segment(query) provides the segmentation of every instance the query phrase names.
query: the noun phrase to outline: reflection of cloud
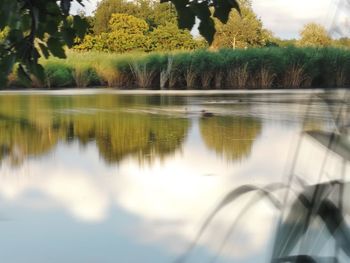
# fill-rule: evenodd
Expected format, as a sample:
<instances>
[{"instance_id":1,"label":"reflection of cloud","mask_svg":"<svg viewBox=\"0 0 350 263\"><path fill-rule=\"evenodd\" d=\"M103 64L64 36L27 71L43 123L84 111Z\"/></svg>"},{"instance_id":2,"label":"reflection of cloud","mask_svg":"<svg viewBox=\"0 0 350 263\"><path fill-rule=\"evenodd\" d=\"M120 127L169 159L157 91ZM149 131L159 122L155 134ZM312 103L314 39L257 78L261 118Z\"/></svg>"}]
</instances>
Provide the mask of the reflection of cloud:
<instances>
[{"instance_id":1,"label":"reflection of cloud","mask_svg":"<svg viewBox=\"0 0 350 263\"><path fill-rule=\"evenodd\" d=\"M69 211L73 216L80 220L93 222L105 219L108 209L109 202L107 193L104 192L97 178L91 177L89 171L80 166L79 169L72 169L70 165L55 162L55 160L50 160L50 162L35 161L26 160L20 168L12 168L15 170L6 170L4 166L0 171L0 195L9 200L16 200L29 191L36 191L47 196L50 201L53 201ZM79 152L76 146L73 150L73 156L75 151ZM99 157L93 156L97 159Z\"/></svg>"},{"instance_id":2,"label":"reflection of cloud","mask_svg":"<svg viewBox=\"0 0 350 263\"><path fill-rule=\"evenodd\" d=\"M166 239L175 251L181 251L181 244L176 245L168 239L169 234L175 240L183 240L187 243L192 240L200 224L209 211L225 193L236 185L231 185L229 173L233 170L218 169L218 176L206 177L197 173L187 172L188 168L186 162L180 166L176 161L165 170L149 168L140 173L137 167L131 164L121 170L116 191L118 204L128 211L141 217L147 222L144 226L137 229L144 241L154 240L162 242ZM253 253L261 248L270 232L271 228L271 214L266 213L266 204L253 209L249 217L258 218L259 224L254 220L248 224L239 225L240 233L245 237L246 243L239 239L235 239L232 245L238 248L234 256L245 256L249 253ZM240 201L220 215L206 232L206 236L202 238L200 243L216 251L218 241L224 236L236 213L232 214L231 209L238 211L244 208ZM210 164L202 161L201 167L204 171L210 168ZM158 227L158 220L162 220L163 224ZM265 223L265 227L261 229L261 222Z\"/></svg>"},{"instance_id":3,"label":"reflection of cloud","mask_svg":"<svg viewBox=\"0 0 350 263\"><path fill-rule=\"evenodd\" d=\"M42 185L40 190L59 202L62 206L67 208L75 217L85 221L100 221L106 218L108 204L108 198L96 184L90 180L83 174L79 174L75 173L73 177L71 171L59 171L53 175Z\"/></svg>"},{"instance_id":4,"label":"reflection of cloud","mask_svg":"<svg viewBox=\"0 0 350 263\"><path fill-rule=\"evenodd\" d=\"M65 208L75 217L84 221L102 221L106 216L108 205L108 201L107 196L100 191L85 175L79 174L72 175L70 170L60 170L44 178L45 170L37 169L34 168L37 176L32 177L24 183L17 183L19 178L7 177L5 180L1 179L0 193L9 200L15 200L30 190L39 192L50 197L50 199L56 202L61 206Z\"/></svg>"}]
</instances>

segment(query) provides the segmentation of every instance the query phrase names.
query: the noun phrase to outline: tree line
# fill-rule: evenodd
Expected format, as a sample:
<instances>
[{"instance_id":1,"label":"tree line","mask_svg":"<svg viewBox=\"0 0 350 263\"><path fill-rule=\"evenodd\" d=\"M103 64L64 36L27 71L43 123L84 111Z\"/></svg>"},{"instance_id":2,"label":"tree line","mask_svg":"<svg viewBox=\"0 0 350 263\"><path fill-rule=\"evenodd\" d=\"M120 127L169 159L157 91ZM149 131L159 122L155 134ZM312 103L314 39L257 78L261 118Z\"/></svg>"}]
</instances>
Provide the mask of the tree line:
<instances>
[{"instance_id":1,"label":"tree line","mask_svg":"<svg viewBox=\"0 0 350 263\"><path fill-rule=\"evenodd\" d=\"M175 7L170 3L161 3L150 0L139 0L135 1L117 0L102 0L99 4L94 16L87 18L89 22L89 32L84 39L77 39L74 49L84 51L98 51L124 53L131 51L144 51L148 52L153 51L182 50L192 50L208 46L203 38L194 38L188 29L179 29Z\"/></svg>"},{"instance_id":2,"label":"tree line","mask_svg":"<svg viewBox=\"0 0 350 263\"><path fill-rule=\"evenodd\" d=\"M142 51L146 52L155 51L190 50L205 48L217 49L224 48L249 48L279 46L322 47L333 46L350 47L350 40L346 38L338 39L332 39L325 28L321 25L314 23L306 24L300 32L300 39L285 40L275 37L273 33L264 27L260 18L253 12L251 0L238 0L241 9L230 12L227 23L222 23L219 19L214 18L216 32L210 45L200 36L193 36L189 30L179 28L175 9L172 3L161 3L150 0L139 0L130 2L125 0L103 0L99 4L94 16L88 17L89 25L89 33L82 39L77 39L74 48L81 51L98 51L123 53L133 51Z\"/></svg>"},{"instance_id":3,"label":"tree line","mask_svg":"<svg viewBox=\"0 0 350 263\"><path fill-rule=\"evenodd\" d=\"M130 51L161 51L184 50L191 50L210 47L212 48L235 47L239 48L250 47L261 47L266 46L269 42L270 35L269 31L263 28L262 22L253 11L251 0L240 0L240 11L234 11L229 14L227 24L222 23L218 18L214 18L216 33L210 46L204 39L197 34L197 36L193 36L188 29L179 29L175 8L172 3L165 3L161 4L151 0L139 0L131 2L124 0L103 0L99 4L97 9L93 17L89 17L90 26L89 34L83 39L76 41L75 49L83 51L102 51L123 53Z\"/></svg>"}]
</instances>

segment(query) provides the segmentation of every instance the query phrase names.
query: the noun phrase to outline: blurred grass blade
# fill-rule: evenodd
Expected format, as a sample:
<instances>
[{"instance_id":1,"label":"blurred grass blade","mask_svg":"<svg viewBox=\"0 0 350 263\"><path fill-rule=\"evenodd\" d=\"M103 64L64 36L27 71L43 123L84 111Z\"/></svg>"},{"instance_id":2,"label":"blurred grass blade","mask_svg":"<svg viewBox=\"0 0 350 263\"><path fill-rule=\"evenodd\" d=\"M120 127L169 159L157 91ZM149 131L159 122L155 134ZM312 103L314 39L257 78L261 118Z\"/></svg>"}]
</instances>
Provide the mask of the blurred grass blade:
<instances>
[{"instance_id":1,"label":"blurred grass blade","mask_svg":"<svg viewBox=\"0 0 350 263\"><path fill-rule=\"evenodd\" d=\"M328 230L335 240L337 244L344 252L350 258L350 232L349 228L346 224L342 211L338 207L334 205L334 203L328 200L324 200L320 206L318 213L327 227Z\"/></svg>"},{"instance_id":2,"label":"blurred grass blade","mask_svg":"<svg viewBox=\"0 0 350 263\"><path fill-rule=\"evenodd\" d=\"M218 212L223 209L226 205L230 204L240 197L246 194L254 191L258 191L261 195L269 197L269 200L275 207L280 208L280 203L269 193L273 190L280 189L284 187L284 185L280 183L272 184L265 188L261 188L256 186L250 185L244 185L235 189L227 194L223 199L208 216L200 228L194 240L189 247L182 256L175 261L176 263L184 262L191 251L196 245L198 241L207 227L213 219Z\"/></svg>"},{"instance_id":3,"label":"blurred grass blade","mask_svg":"<svg viewBox=\"0 0 350 263\"><path fill-rule=\"evenodd\" d=\"M257 192L255 196L251 198L251 199L248 203L244 208L236 217L229 230L228 231L219 247L217 255L211 260L212 263L216 262L224 247L227 242L240 221L243 217L245 215L249 212L251 208L255 206L258 202L264 200L263 197L266 197L270 199L270 200L278 210L281 210L283 204L272 195L265 195L263 194L268 192L272 193L276 190L280 190L287 187L286 185L281 185L277 187L276 186L278 185L270 185L263 189L267 192Z\"/></svg>"},{"instance_id":4,"label":"blurred grass blade","mask_svg":"<svg viewBox=\"0 0 350 263\"><path fill-rule=\"evenodd\" d=\"M273 258L278 258L282 256L289 256L291 252L296 246L308 229L313 220L318 209L323 199L328 196L331 190L332 185L328 184L317 184L319 185L311 186L307 187L302 193L298 195L297 199L293 202L291 206L290 211L286 219L282 222L277 231L276 236L275 244L273 250Z\"/></svg>"},{"instance_id":5,"label":"blurred grass blade","mask_svg":"<svg viewBox=\"0 0 350 263\"><path fill-rule=\"evenodd\" d=\"M337 263L338 261L338 259L337 258L329 257L313 257L306 255L299 255L295 256L292 256L276 259L271 262L274 263Z\"/></svg>"}]
</instances>

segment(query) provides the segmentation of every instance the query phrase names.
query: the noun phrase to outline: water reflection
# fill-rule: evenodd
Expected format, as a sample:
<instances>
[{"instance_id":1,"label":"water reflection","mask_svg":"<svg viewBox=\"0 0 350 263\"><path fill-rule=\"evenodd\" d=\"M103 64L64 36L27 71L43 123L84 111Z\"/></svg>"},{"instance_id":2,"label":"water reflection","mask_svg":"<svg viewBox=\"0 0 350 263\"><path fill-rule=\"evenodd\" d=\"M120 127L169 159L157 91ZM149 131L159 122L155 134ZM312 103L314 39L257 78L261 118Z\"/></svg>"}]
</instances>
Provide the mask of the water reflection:
<instances>
[{"instance_id":1,"label":"water reflection","mask_svg":"<svg viewBox=\"0 0 350 263\"><path fill-rule=\"evenodd\" d=\"M0 160L6 157L10 159L12 164L17 165L21 164L25 158L45 154L60 141L64 142L79 141L82 146L91 141L95 141L98 147L101 156L109 163L119 162L124 158L131 155L136 157L141 161L151 161L157 157L162 159L180 149L189 128L189 120L184 118L178 118L140 113L136 111L132 113L124 112L123 109L144 105L162 103L163 106L168 104L170 100L151 100L147 97L140 97L99 95L95 97L89 96L56 97L44 96L0 96L0 142L1 148Z\"/></svg>"},{"instance_id":2,"label":"water reflection","mask_svg":"<svg viewBox=\"0 0 350 263\"><path fill-rule=\"evenodd\" d=\"M89 262L102 263L123 262L172 262L182 254L195 236L201 223L227 192L244 184L266 185L271 182L280 182L288 163L289 150L301 128L327 127L333 124L317 105L309 122L303 125L301 120L305 105L288 97L286 102L276 101L275 96L245 96L246 103L238 101L234 95L215 99L214 103L207 103L213 97L147 96L135 96L101 94L93 96L0 95L0 140L2 161L0 168L0 214L9 218L8 223L0 221L0 246L3 250L2 260L9 263L60 262ZM187 262L207 262L217 256L218 262L236 262L249 263L266 262L269 256L275 216L273 208L267 203L262 202L247 213L237 225L235 231L221 251L220 246L234 219L246 205L248 199L243 199L221 211L206 230ZM313 172L309 167L319 164L320 154L310 153L311 145L303 144L307 148L301 156L299 169L311 182ZM215 115L210 118L200 118L203 107ZM327 172L333 170L334 163L327 167Z\"/></svg>"},{"instance_id":3,"label":"water reflection","mask_svg":"<svg viewBox=\"0 0 350 263\"><path fill-rule=\"evenodd\" d=\"M163 109L170 105L175 105L179 107L186 102L180 97L148 96L114 96L101 94L96 96L50 96L34 95L0 96L0 160L7 157L13 165L19 165L28 157L43 155L48 152L60 142L67 142L78 141L82 146L90 142L95 142L103 159L109 163L117 163L129 156L137 157L140 162L152 162L156 158L163 159L179 150L186 138L191 120L184 115L179 117L169 116L169 112L179 110L170 107L168 111ZM262 127L260 119L248 117L215 116L211 118L200 118L200 133L207 147L228 160L240 160L248 157L251 152L252 145L261 132ZM155 106L160 106L160 108L151 108Z\"/></svg>"},{"instance_id":4,"label":"water reflection","mask_svg":"<svg viewBox=\"0 0 350 263\"><path fill-rule=\"evenodd\" d=\"M134 115L122 114L111 120L106 120L106 123L100 123L101 127L96 127L95 134L95 138L101 155L109 162L118 162L128 155L132 155L137 157L142 161L146 160L151 161L156 157L163 159L166 156L173 153L180 148L186 136L189 124L188 120L184 119L178 119L159 117L149 117L142 115Z\"/></svg>"},{"instance_id":5,"label":"water reflection","mask_svg":"<svg viewBox=\"0 0 350 263\"><path fill-rule=\"evenodd\" d=\"M230 117L224 116L226 117L201 118L200 124L201 134L205 143L209 149L213 149L217 154L223 156L229 160L240 160L249 156L251 152L252 146L257 137L260 135L262 127L261 122L257 118L239 117Z\"/></svg>"}]
</instances>

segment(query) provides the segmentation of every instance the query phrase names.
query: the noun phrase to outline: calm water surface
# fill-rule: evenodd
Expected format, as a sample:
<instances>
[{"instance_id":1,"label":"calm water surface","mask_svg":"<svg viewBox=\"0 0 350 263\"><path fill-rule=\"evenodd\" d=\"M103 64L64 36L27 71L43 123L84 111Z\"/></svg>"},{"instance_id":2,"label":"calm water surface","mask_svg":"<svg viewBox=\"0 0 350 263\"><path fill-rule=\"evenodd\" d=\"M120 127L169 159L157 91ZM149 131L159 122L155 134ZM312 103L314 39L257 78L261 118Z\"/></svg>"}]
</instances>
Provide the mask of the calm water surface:
<instances>
[{"instance_id":1,"label":"calm water surface","mask_svg":"<svg viewBox=\"0 0 350 263\"><path fill-rule=\"evenodd\" d=\"M194 95L138 94L117 94L112 92L96 91L77 94L65 91L49 93L1 93L0 98L0 239L1 262L12 263L29 263L48 262L52 263L173 262L184 252L195 236L205 218L227 192L243 184L265 185L269 183L283 181L290 168L291 161L300 133L306 130L327 130L333 127L332 107L337 108L336 100L330 108L315 94L304 92L291 92ZM227 242L222 243L235 217L244 207L244 198L222 210L206 230L189 256L187 262L241 262L245 263L266 262L269 256L275 226L276 212L270 204L262 202L244 216ZM312 139L305 137L296 169L310 184L314 181L313 173L319 166L322 154ZM330 176L337 167L337 156L327 167ZM204 118L202 110L215 115Z\"/></svg>"}]
</instances>

